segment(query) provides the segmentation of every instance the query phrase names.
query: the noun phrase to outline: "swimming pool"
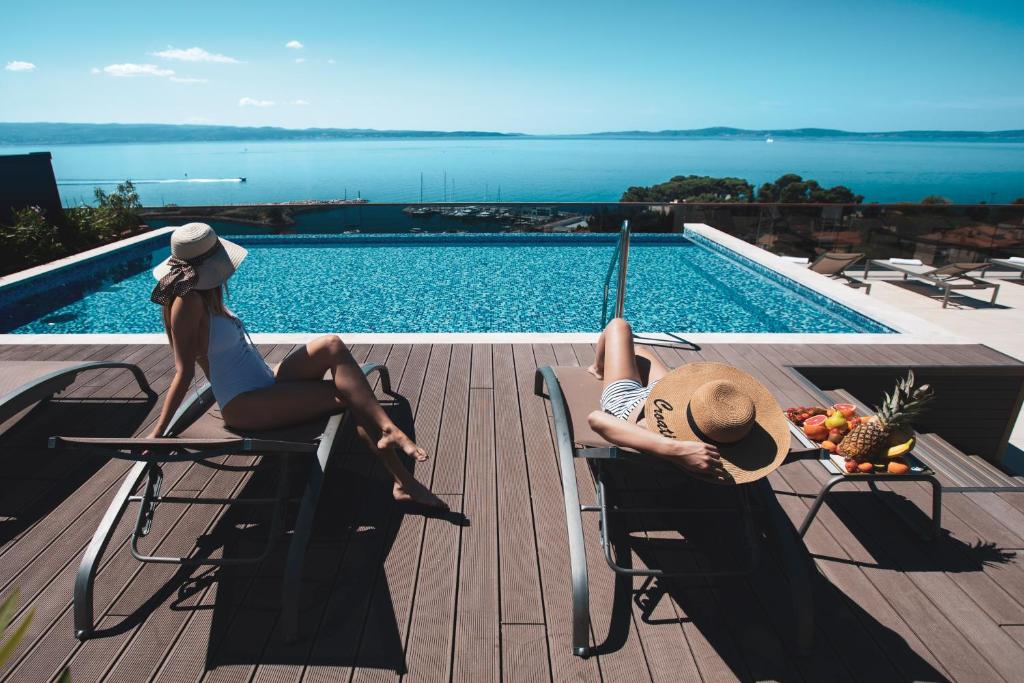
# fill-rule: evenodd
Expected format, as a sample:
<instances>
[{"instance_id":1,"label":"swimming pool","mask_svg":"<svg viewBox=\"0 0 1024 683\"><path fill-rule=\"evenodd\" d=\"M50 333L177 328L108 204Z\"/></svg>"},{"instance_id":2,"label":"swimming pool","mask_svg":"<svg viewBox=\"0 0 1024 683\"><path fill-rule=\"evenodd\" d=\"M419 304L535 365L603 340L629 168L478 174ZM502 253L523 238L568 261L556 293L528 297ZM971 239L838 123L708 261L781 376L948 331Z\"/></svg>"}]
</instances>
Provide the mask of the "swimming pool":
<instances>
[{"instance_id":1,"label":"swimming pool","mask_svg":"<svg viewBox=\"0 0 1024 683\"><path fill-rule=\"evenodd\" d=\"M412 234L394 235L324 235L240 236L231 238L249 249L249 256L229 283L228 305L243 319L251 332L593 332L600 328L604 276L615 246L616 235L598 234ZM636 234L632 238L625 313L636 329L649 332L860 333L891 333L889 328L699 236ZM169 253L166 236L0 289L0 333L162 333L159 308L148 301L153 282L149 270Z\"/></svg>"}]
</instances>

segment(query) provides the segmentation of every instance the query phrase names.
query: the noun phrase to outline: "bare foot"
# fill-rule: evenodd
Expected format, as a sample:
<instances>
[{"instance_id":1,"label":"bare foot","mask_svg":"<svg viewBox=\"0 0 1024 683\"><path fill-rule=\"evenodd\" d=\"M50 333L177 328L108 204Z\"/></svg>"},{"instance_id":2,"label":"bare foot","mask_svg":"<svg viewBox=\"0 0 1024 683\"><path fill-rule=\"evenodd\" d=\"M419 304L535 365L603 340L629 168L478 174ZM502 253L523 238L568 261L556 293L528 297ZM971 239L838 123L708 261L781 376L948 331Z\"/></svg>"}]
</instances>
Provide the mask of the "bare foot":
<instances>
[{"instance_id":1,"label":"bare foot","mask_svg":"<svg viewBox=\"0 0 1024 683\"><path fill-rule=\"evenodd\" d=\"M425 451L414 443L406 434L396 427L391 430L383 432L381 437L377 444L377 448L383 450L389 448L396 448L409 457L413 458L420 463L430 458Z\"/></svg>"},{"instance_id":2,"label":"bare foot","mask_svg":"<svg viewBox=\"0 0 1024 683\"><path fill-rule=\"evenodd\" d=\"M596 364L591 364L587 369L587 371L599 380L603 380L603 373L597 368Z\"/></svg>"},{"instance_id":3,"label":"bare foot","mask_svg":"<svg viewBox=\"0 0 1024 683\"><path fill-rule=\"evenodd\" d=\"M421 483L414 479L406 487L396 482L393 488L393 497L397 502L412 503L443 511L449 511L449 506L434 494Z\"/></svg>"}]
</instances>

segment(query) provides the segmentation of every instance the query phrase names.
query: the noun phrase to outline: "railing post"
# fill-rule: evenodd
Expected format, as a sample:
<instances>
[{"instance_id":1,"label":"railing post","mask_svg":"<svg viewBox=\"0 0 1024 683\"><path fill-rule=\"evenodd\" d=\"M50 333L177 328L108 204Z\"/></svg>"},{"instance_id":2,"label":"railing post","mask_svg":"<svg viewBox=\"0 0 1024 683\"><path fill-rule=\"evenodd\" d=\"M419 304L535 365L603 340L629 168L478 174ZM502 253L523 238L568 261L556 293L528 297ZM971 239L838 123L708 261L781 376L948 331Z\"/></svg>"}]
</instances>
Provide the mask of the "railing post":
<instances>
[{"instance_id":1,"label":"railing post","mask_svg":"<svg viewBox=\"0 0 1024 683\"><path fill-rule=\"evenodd\" d=\"M628 258L630 246L630 234L629 221L625 220L623 224L619 247L619 267L617 287L617 296L614 317L619 318L624 317L624 306L625 300L626 278L628 266Z\"/></svg>"}]
</instances>

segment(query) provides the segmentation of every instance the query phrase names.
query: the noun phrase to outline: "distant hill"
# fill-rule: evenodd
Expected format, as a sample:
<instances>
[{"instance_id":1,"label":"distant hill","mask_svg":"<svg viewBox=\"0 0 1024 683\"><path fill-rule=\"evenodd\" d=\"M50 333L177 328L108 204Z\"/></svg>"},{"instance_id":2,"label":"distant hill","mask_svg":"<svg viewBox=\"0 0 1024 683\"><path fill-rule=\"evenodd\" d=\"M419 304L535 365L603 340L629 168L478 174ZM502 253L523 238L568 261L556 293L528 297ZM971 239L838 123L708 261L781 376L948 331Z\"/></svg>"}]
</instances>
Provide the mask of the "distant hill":
<instances>
[{"instance_id":1,"label":"distant hill","mask_svg":"<svg viewBox=\"0 0 1024 683\"><path fill-rule=\"evenodd\" d=\"M424 131L322 128L294 129L275 127L247 127L199 125L140 124L40 123L0 123L0 144L13 145L49 145L72 144L184 142L287 140L379 139L396 138L477 138L514 137L518 135L493 132L463 131Z\"/></svg>"},{"instance_id":2,"label":"distant hill","mask_svg":"<svg viewBox=\"0 0 1024 683\"><path fill-rule=\"evenodd\" d=\"M724 127L711 127L698 129L650 131L626 131L591 133L579 137L652 138L732 139L756 139L760 140L770 137L774 139L828 139L832 138L866 140L901 141L981 141L1004 142L1024 142L1024 130L986 131L959 131L925 130L864 132L845 131L836 129L808 128L773 130L755 130Z\"/></svg>"},{"instance_id":3,"label":"distant hill","mask_svg":"<svg viewBox=\"0 0 1024 683\"><path fill-rule=\"evenodd\" d=\"M645 131L616 131L569 135L531 136L526 134L479 131L429 131L325 128L294 129L275 127L248 127L201 125L55 123L0 123L0 145L37 145L235 141L287 140L392 139L467 138L519 138L544 137L596 139L605 138L634 139L719 139L762 140L770 136L775 139L833 139L898 141L1024 142L1024 130L988 131L905 131L857 132L819 128L805 128L782 130L754 130L725 127L679 130Z\"/></svg>"}]
</instances>

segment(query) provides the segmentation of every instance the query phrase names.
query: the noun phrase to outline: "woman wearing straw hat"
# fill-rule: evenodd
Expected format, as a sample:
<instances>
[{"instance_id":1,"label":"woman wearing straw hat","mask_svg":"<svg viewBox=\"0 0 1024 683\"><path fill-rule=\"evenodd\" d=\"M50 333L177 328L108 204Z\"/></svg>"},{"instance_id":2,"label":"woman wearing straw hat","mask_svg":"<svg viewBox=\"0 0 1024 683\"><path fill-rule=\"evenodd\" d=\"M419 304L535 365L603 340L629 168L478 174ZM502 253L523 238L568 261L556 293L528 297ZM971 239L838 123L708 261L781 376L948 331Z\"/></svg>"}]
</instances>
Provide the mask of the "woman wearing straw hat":
<instances>
[{"instance_id":1,"label":"woman wearing straw hat","mask_svg":"<svg viewBox=\"0 0 1024 683\"><path fill-rule=\"evenodd\" d=\"M208 378L225 423L237 429L252 430L276 429L348 408L359 423L358 432L393 476L395 499L443 511L448 507L413 477L398 457L397 450L421 462L429 457L389 417L377 401L357 362L339 337L332 335L320 337L293 352L273 371L252 344L240 320L224 305L224 285L248 253L243 247L218 237L209 225L194 222L177 228L171 235L171 256L152 271L158 281L150 299L161 306L165 329L174 354L176 370L157 422L148 438L161 436L187 393L197 362ZM333 380L322 380L328 370Z\"/></svg>"},{"instance_id":2,"label":"woman wearing straw hat","mask_svg":"<svg viewBox=\"0 0 1024 683\"><path fill-rule=\"evenodd\" d=\"M747 483L762 478L781 465L789 450L790 437L786 417L769 391L747 373L722 363L691 363L670 371L657 356L644 347L634 347L631 326L623 319L612 319L598 340L595 362L588 370L605 384L601 397L601 410L590 413L588 420L590 427L605 440L622 447L659 456L693 475L721 483Z\"/></svg>"}]
</instances>

